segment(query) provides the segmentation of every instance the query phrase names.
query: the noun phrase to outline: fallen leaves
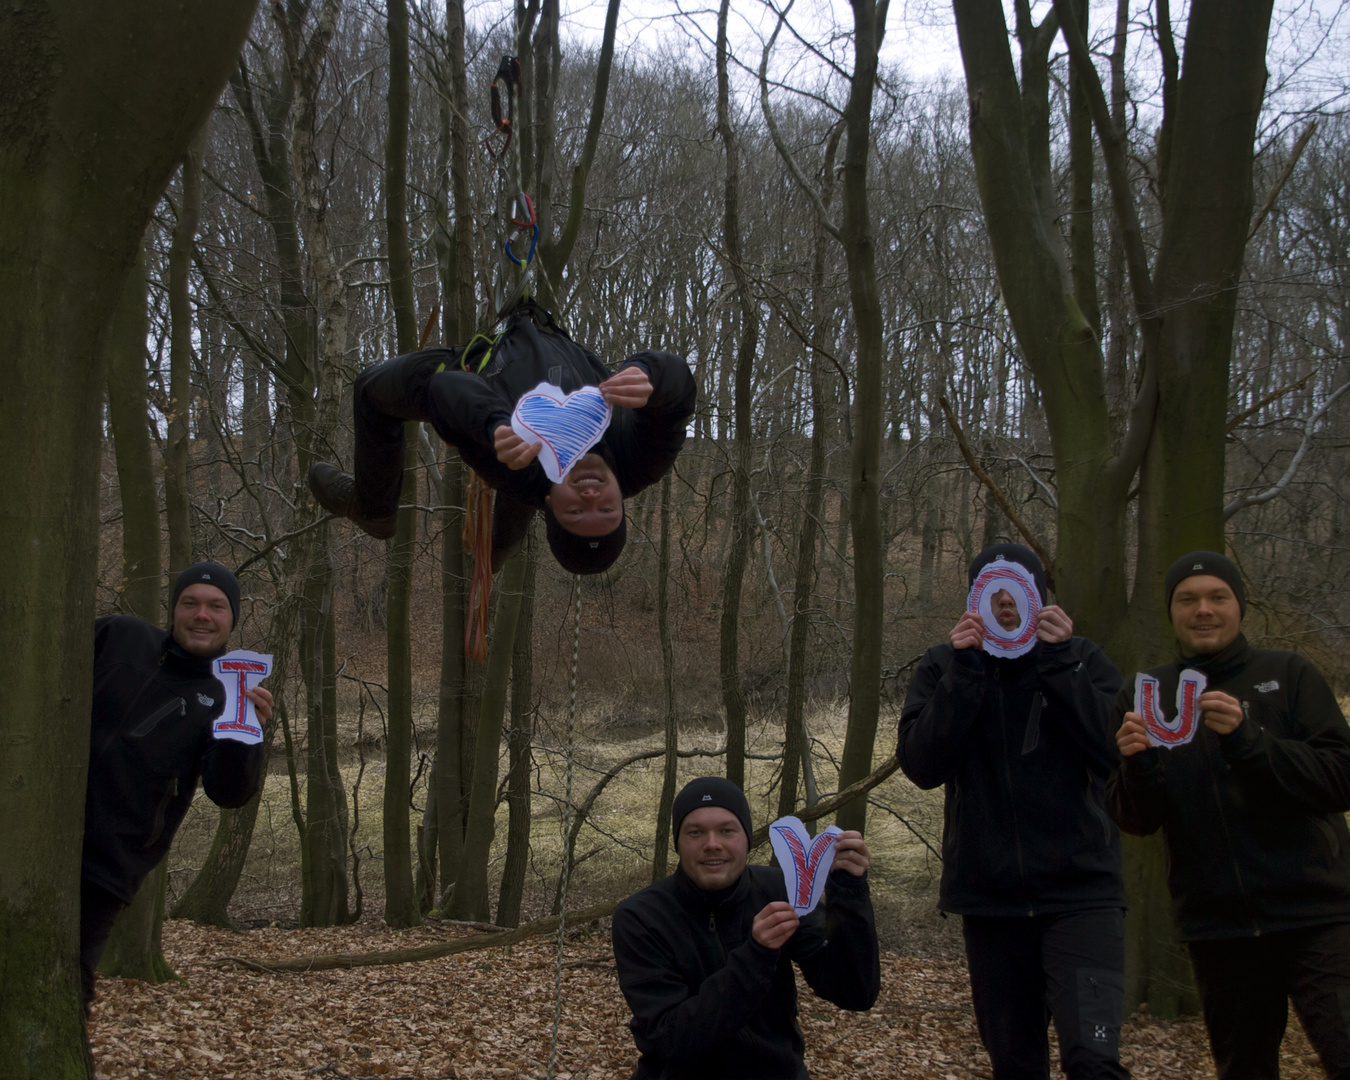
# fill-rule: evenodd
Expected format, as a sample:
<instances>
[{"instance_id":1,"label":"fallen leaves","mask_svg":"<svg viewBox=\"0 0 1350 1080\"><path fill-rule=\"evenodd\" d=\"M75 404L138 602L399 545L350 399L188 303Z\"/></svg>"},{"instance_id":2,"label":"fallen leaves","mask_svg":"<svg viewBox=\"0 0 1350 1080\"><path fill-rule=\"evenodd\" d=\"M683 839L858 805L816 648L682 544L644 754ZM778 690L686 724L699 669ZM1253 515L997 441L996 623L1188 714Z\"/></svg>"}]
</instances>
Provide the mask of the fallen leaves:
<instances>
[{"instance_id":1,"label":"fallen leaves","mask_svg":"<svg viewBox=\"0 0 1350 1080\"><path fill-rule=\"evenodd\" d=\"M435 945L467 933L435 924L396 933L376 924L320 930L263 929L237 934L174 920L164 926L164 951L185 982L157 985L102 978L90 1028L99 1079L150 1078L157 1080L536 1080L548 1074L557 972L555 938L541 936L510 947L464 953L416 964L281 975L247 973L219 958L243 953L260 960L318 953L357 952ZM974 1024L963 963L884 955L882 997L868 1013L847 1013L818 1000L801 984L801 1018L812 1079L965 1080L992 1076ZM564 956L556 1077L560 1080L596 1080L631 1077L636 1058L606 933L583 930L569 937ZM1166 1023L1140 1013L1126 1026L1121 1051L1135 1078L1208 1078L1214 1075L1202 1024L1196 1018ZM1291 1019L1280 1062L1285 1080L1320 1080L1324 1076L1296 1022Z\"/></svg>"}]
</instances>

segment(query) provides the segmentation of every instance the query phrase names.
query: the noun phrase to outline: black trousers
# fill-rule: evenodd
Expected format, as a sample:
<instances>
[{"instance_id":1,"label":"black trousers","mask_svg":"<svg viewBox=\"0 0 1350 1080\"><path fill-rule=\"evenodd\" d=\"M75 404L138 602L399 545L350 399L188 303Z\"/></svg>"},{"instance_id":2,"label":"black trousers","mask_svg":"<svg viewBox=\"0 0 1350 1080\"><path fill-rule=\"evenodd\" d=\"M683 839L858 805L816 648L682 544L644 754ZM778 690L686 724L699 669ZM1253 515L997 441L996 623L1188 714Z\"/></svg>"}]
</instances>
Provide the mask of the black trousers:
<instances>
[{"instance_id":1,"label":"black trousers","mask_svg":"<svg viewBox=\"0 0 1350 1080\"><path fill-rule=\"evenodd\" d=\"M82 878L81 883L80 931L80 957L83 1011L87 1019L95 994L96 969L102 955L117 916L125 905L118 897Z\"/></svg>"},{"instance_id":2,"label":"black trousers","mask_svg":"<svg viewBox=\"0 0 1350 1080\"><path fill-rule=\"evenodd\" d=\"M1119 1038L1124 1006L1124 948L1123 911L1117 907L1024 918L963 916L963 929L977 1025L984 1045L991 1058L994 1080L1048 1080L1050 1075L1048 1025L1052 1019L1058 1036L1062 1068L1071 1080L1121 1080L1130 1074L1119 1062Z\"/></svg>"},{"instance_id":3,"label":"black trousers","mask_svg":"<svg viewBox=\"0 0 1350 1080\"><path fill-rule=\"evenodd\" d=\"M384 517L397 512L404 468L404 423L408 421L428 421L449 444L456 445L456 434L443 386L438 385L439 394L432 391L432 380L448 354L429 354L424 352L398 357L370 367L359 374L353 386L355 450L354 471L359 509L370 517Z\"/></svg>"},{"instance_id":4,"label":"black trousers","mask_svg":"<svg viewBox=\"0 0 1350 1080\"><path fill-rule=\"evenodd\" d=\"M1279 1047L1285 1031L1290 999L1314 1049L1318 1052L1328 1080L1350 1080L1350 922L1263 934L1259 937L1189 943L1218 1080L1273 1080L1279 1076Z\"/></svg>"}]
</instances>

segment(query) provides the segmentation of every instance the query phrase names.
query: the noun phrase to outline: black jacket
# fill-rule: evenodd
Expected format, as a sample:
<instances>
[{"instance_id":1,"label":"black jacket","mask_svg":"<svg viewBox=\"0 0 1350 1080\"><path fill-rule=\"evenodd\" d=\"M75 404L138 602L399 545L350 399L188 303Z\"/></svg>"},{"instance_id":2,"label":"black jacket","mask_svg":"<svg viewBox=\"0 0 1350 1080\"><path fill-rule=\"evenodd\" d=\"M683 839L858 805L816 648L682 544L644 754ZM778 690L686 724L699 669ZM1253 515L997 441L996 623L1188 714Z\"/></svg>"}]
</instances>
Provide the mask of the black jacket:
<instances>
[{"instance_id":1,"label":"black jacket","mask_svg":"<svg viewBox=\"0 0 1350 1080\"><path fill-rule=\"evenodd\" d=\"M458 449L465 462L500 494L494 516L494 550L507 550L522 538L535 510L542 509L551 484L538 461L514 471L496 458L494 431L499 424L508 423L519 397L546 381L569 393L588 385L597 385L613 374L591 351L575 343L540 310L532 307L512 318L498 340L481 375L459 369L464 348L429 350L391 361L417 363L427 381L428 413L440 437ZM685 361L673 353L651 350L629 356L619 369L636 364L648 374L654 390L641 409L614 407L610 425L593 451L603 457L614 472L625 499L660 480L671 467L683 445L696 402L696 385ZM474 350L469 348L470 365L474 365Z\"/></svg>"},{"instance_id":2,"label":"black jacket","mask_svg":"<svg viewBox=\"0 0 1350 1080\"><path fill-rule=\"evenodd\" d=\"M1075 637L1066 643L1038 643L1030 653L1015 659L1000 659L980 650L937 645L924 654L910 686L901 716L897 752L903 772L921 789L945 785L944 829L940 908L954 913L989 916L1030 916L1124 904L1118 833L1104 810L1104 785L1119 760L1109 725L1112 700L1121 683L1118 673L1104 653L1088 639Z\"/></svg>"},{"instance_id":3,"label":"black jacket","mask_svg":"<svg viewBox=\"0 0 1350 1080\"><path fill-rule=\"evenodd\" d=\"M787 900L782 871L769 866L748 866L737 884L717 894L702 891L680 870L621 902L614 915L612 937L620 985L633 1014L630 1024L640 1056L634 1079L683 1078L690 1080L804 1080L803 1039L798 1023L794 960L816 994L845 1009L870 1009L880 991L879 954L867 880L838 870L827 881L823 906L807 916L781 950L766 949L751 938L752 920L769 902Z\"/></svg>"},{"instance_id":4,"label":"black jacket","mask_svg":"<svg viewBox=\"0 0 1350 1080\"><path fill-rule=\"evenodd\" d=\"M1308 925L1350 920L1350 838L1344 814L1350 807L1350 730L1330 688L1314 666L1296 653L1252 649L1241 634L1229 648L1209 658L1181 659L1147 673L1160 680L1160 699L1171 713L1180 672L1190 666L1207 673L1208 689L1224 691L1243 702L1244 720L1231 734L1219 735L1200 724L1191 743L1167 749L1151 748L1124 760L1108 786L1108 807L1123 830L1144 836L1163 828L1169 856L1169 884L1183 941L1242 937ZM1116 727L1134 706L1133 684L1121 690L1115 705Z\"/></svg>"},{"instance_id":5,"label":"black jacket","mask_svg":"<svg viewBox=\"0 0 1350 1080\"><path fill-rule=\"evenodd\" d=\"M263 746L213 738L212 722L224 709L224 688L211 672L211 660L190 655L175 644L169 632L138 618L124 615L96 619L91 742L86 797L82 876L129 904L142 879L165 855L193 797L199 776L210 799L224 807L241 807L260 789Z\"/></svg>"}]
</instances>

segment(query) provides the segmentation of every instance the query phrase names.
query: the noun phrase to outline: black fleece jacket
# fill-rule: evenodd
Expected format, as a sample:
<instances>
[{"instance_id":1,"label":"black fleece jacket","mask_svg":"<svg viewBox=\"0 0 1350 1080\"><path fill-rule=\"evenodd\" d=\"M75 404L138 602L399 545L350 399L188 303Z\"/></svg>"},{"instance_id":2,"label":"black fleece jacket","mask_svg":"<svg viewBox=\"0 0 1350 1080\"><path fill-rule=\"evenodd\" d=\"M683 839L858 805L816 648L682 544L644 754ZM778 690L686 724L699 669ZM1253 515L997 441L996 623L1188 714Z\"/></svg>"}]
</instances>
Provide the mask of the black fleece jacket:
<instances>
[{"instance_id":1,"label":"black fleece jacket","mask_svg":"<svg viewBox=\"0 0 1350 1080\"><path fill-rule=\"evenodd\" d=\"M221 807L241 807L259 790L264 747L213 738L212 723L224 709L224 688L211 672L211 659L189 655L173 641L170 632L130 615L96 619L91 744L86 797L82 876L128 904L145 875L164 857L193 797L200 776L207 795Z\"/></svg>"},{"instance_id":2,"label":"black fleece jacket","mask_svg":"<svg viewBox=\"0 0 1350 1080\"><path fill-rule=\"evenodd\" d=\"M748 866L735 886L715 893L702 891L680 870L621 902L614 914L612 936L620 985L633 1014L630 1024L641 1057L633 1080L720 1080L806 1080L803 1037L798 1022L794 960L816 994L845 1009L861 1011L872 1007L880 990L879 954L867 880L841 870L829 875L822 906L802 920L797 930L781 950L769 949L752 940L752 920L769 902L787 900L782 872L774 867Z\"/></svg>"},{"instance_id":3,"label":"black fleece jacket","mask_svg":"<svg viewBox=\"0 0 1350 1080\"><path fill-rule=\"evenodd\" d=\"M1232 645L1214 656L1178 660L1147 672L1160 680L1160 701L1173 703L1180 672L1190 666L1207 674L1209 690L1221 690L1241 700L1245 719L1233 732L1222 736L1200 724L1191 743L1167 749L1151 748L1124 760L1108 785L1108 808L1123 830L1144 836L1163 828L1169 856L1169 884L1182 940L1235 938L1310 925L1350 921L1350 838L1344 814L1350 809L1350 730L1331 690L1317 668L1294 652L1252 649L1241 634ZM1115 705L1115 727L1134 706L1133 682L1119 692Z\"/></svg>"},{"instance_id":4,"label":"black fleece jacket","mask_svg":"<svg viewBox=\"0 0 1350 1080\"><path fill-rule=\"evenodd\" d=\"M1064 643L1039 642L1030 653L1015 659L999 659L981 650L939 645L928 650L916 670L901 714L897 752L903 772L921 789L945 785L943 860L939 905L948 912L985 916L1032 916L1124 904L1117 832L1104 809L1104 785L1119 760L1109 724L1112 700L1121 683L1118 673L1104 653L1088 639L1075 637Z\"/></svg>"}]
</instances>

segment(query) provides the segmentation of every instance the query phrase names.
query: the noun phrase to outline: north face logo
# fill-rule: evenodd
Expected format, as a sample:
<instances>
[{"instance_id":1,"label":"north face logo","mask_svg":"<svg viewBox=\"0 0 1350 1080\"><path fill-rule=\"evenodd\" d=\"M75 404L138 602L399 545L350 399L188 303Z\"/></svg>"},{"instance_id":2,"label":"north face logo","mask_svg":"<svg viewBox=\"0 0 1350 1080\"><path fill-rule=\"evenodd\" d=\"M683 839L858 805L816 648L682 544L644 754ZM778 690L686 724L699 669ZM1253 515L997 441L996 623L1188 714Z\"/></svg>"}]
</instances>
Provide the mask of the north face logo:
<instances>
[{"instance_id":1,"label":"north face logo","mask_svg":"<svg viewBox=\"0 0 1350 1080\"><path fill-rule=\"evenodd\" d=\"M1269 680L1255 685L1255 689L1259 692L1264 693L1269 693L1278 690L1280 684L1275 680Z\"/></svg>"},{"instance_id":2,"label":"north face logo","mask_svg":"<svg viewBox=\"0 0 1350 1080\"><path fill-rule=\"evenodd\" d=\"M212 707L214 704L214 699L198 692L196 696L200 704L205 707Z\"/></svg>"}]
</instances>

